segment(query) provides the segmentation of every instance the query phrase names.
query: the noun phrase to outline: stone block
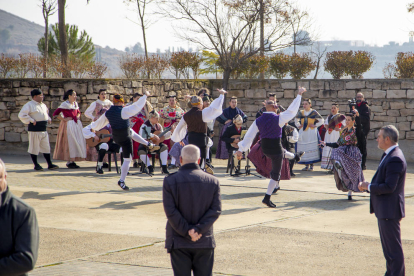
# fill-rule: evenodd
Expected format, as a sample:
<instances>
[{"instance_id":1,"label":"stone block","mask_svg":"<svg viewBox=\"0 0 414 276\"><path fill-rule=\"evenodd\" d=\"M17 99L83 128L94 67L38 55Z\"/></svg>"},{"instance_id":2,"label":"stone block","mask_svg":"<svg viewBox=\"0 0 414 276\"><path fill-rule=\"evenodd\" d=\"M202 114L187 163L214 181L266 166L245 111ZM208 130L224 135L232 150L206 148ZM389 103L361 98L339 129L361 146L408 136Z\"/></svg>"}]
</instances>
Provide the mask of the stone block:
<instances>
[{"instance_id":1,"label":"stone block","mask_svg":"<svg viewBox=\"0 0 414 276\"><path fill-rule=\"evenodd\" d=\"M7 108L6 104L4 102L0 102L0 110L6 110Z\"/></svg>"},{"instance_id":2,"label":"stone block","mask_svg":"<svg viewBox=\"0 0 414 276\"><path fill-rule=\"evenodd\" d=\"M402 82L401 80L401 89L414 89L414 82L412 81L403 80Z\"/></svg>"},{"instance_id":3,"label":"stone block","mask_svg":"<svg viewBox=\"0 0 414 276\"><path fill-rule=\"evenodd\" d=\"M414 131L407 131L406 133L406 137L404 137L408 140L413 140L414 138Z\"/></svg>"},{"instance_id":4,"label":"stone block","mask_svg":"<svg viewBox=\"0 0 414 276\"><path fill-rule=\"evenodd\" d=\"M379 116L375 115L374 117L374 121L381 121L385 122L396 123L396 117L384 116Z\"/></svg>"},{"instance_id":5,"label":"stone block","mask_svg":"<svg viewBox=\"0 0 414 276\"><path fill-rule=\"evenodd\" d=\"M65 92L69 90L69 89L73 89L77 94L78 95L86 95L88 91L88 84L86 83L81 83L73 81L68 82L64 83L63 88Z\"/></svg>"},{"instance_id":6,"label":"stone block","mask_svg":"<svg viewBox=\"0 0 414 276\"><path fill-rule=\"evenodd\" d=\"M97 94L87 94L86 97L86 99L91 100L96 100L98 96Z\"/></svg>"},{"instance_id":7,"label":"stone block","mask_svg":"<svg viewBox=\"0 0 414 276\"><path fill-rule=\"evenodd\" d=\"M4 128L0 128L0 141L4 141L5 139L5 132Z\"/></svg>"},{"instance_id":8,"label":"stone block","mask_svg":"<svg viewBox=\"0 0 414 276\"><path fill-rule=\"evenodd\" d=\"M6 132L5 134L5 138L6 142L20 142L21 140L21 134L19 133L10 132Z\"/></svg>"},{"instance_id":9,"label":"stone block","mask_svg":"<svg viewBox=\"0 0 414 276\"><path fill-rule=\"evenodd\" d=\"M308 90L310 89L310 85L309 81L298 81L297 84L298 89L299 87L303 87ZM313 89L312 87L311 89ZM318 90L317 88L316 90Z\"/></svg>"},{"instance_id":10,"label":"stone block","mask_svg":"<svg viewBox=\"0 0 414 276\"><path fill-rule=\"evenodd\" d=\"M329 81L329 89L332 90L344 90L345 88L345 82L343 81Z\"/></svg>"},{"instance_id":11,"label":"stone block","mask_svg":"<svg viewBox=\"0 0 414 276\"><path fill-rule=\"evenodd\" d=\"M335 103L332 101L324 101L323 103L323 107L321 107L325 110L330 110L332 106L332 103Z\"/></svg>"},{"instance_id":12,"label":"stone block","mask_svg":"<svg viewBox=\"0 0 414 276\"><path fill-rule=\"evenodd\" d=\"M399 123L398 124L398 130L407 131L411 130L411 123L409 122L401 122Z\"/></svg>"},{"instance_id":13,"label":"stone block","mask_svg":"<svg viewBox=\"0 0 414 276\"><path fill-rule=\"evenodd\" d=\"M132 88L142 88L142 82L140 81L132 81L131 84Z\"/></svg>"},{"instance_id":14,"label":"stone block","mask_svg":"<svg viewBox=\"0 0 414 276\"><path fill-rule=\"evenodd\" d=\"M290 90L288 89L284 91L284 98L294 98L295 96L295 90Z\"/></svg>"},{"instance_id":15,"label":"stone block","mask_svg":"<svg viewBox=\"0 0 414 276\"><path fill-rule=\"evenodd\" d=\"M44 95L48 95L49 93L49 86L41 86L41 88L40 88Z\"/></svg>"},{"instance_id":16,"label":"stone block","mask_svg":"<svg viewBox=\"0 0 414 276\"><path fill-rule=\"evenodd\" d=\"M281 81L281 87L284 89L296 89L296 82L292 81Z\"/></svg>"},{"instance_id":17,"label":"stone block","mask_svg":"<svg viewBox=\"0 0 414 276\"><path fill-rule=\"evenodd\" d=\"M262 89L271 88L267 85L269 84L265 81L257 81L259 82L254 81L256 82L251 82L250 85L250 89Z\"/></svg>"},{"instance_id":18,"label":"stone block","mask_svg":"<svg viewBox=\"0 0 414 276\"><path fill-rule=\"evenodd\" d=\"M325 89L325 81L321 80L314 80L310 81L310 89L313 90L320 90Z\"/></svg>"},{"instance_id":19,"label":"stone block","mask_svg":"<svg viewBox=\"0 0 414 276\"><path fill-rule=\"evenodd\" d=\"M12 83L12 87L18 88L19 86L20 88L20 81L13 81Z\"/></svg>"},{"instance_id":20,"label":"stone block","mask_svg":"<svg viewBox=\"0 0 414 276\"><path fill-rule=\"evenodd\" d=\"M414 115L414 109L402 109L400 110L401 116L410 116Z\"/></svg>"},{"instance_id":21,"label":"stone block","mask_svg":"<svg viewBox=\"0 0 414 276\"><path fill-rule=\"evenodd\" d=\"M245 82L233 80L229 82L229 90L241 90L250 89L250 84L249 82ZM218 84L221 88L221 83L217 83L217 86Z\"/></svg>"},{"instance_id":22,"label":"stone block","mask_svg":"<svg viewBox=\"0 0 414 276\"><path fill-rule=\"evenodd\" d=\"M106 84L97 84L93 85L93 93L98 93L100 89L108 89L108 84L104 83ZM113 92L109 90L107 92L110 94L114 93Z\"/></svg>"},{"instance_id":23,"label":"stone block","mask_svg":"<svg viewBox=\"0 0 414 276\"><path fill-rule=\"evenodd\" d=\"M407 94L406 90L387 90L387 98L407 98Z\"/></svg>"},{"instance_id":24,"label":"stone block","mask_svg":"<svg viewBox=\"0 0 414 276\"><path fill-rule=\"evenodd\" d=\"M341 90L339 91L338 92L338 98L342 98L349 99L355 98L356 94L356 91L354 90Z\"/></svg>"},{"instance_id":25,"label":"stone block","mask_svg":"<svg viewBox=\"0 0 414 276\"><path fill-rule=\"evenodd\" d=\"M390 108L393 109L401 109L405 108L406 106L404 102L390 102ZM411 108L409 107L407 107L407 108Z\"/></svg>"},{"instance_id":26,"label":"stone block","mask_svg":"<svg viewBox=\"0 0 414 276\"><path fill-rule=\"evenodd\" d=\"M18 117L18 113L11 113L10 118L11 121L17 121L20 119Z\"/></svg>"},{"instance_id":27,"label":"stone block","mask_svg":"<svg viewBox=\"0 0 414 276\"><path fill-rule=\"evenodd\" d=\"M8 110L0 110L0 121L4 121L9 120L10 116L10 111Z\"/></svg>"},{"instance_id":28,"label":"stone block","mask_svg":"<svg viewBox=\"0 0 414 276\"><path fill-rule=\"evenodd\" d=\"M411 122L411 130L414 130L414 122Z\"/></svg>"},{"instance_id":29,"label":"stone block","mask_svg":"<svg viewBox=\"0 0 414 276\"><path fill-rule=\"evenodd\" d=\"M281 88L281 85L279 81L273 80L269 80L269 87L273 89L277 89Z\"/></svg>"},{"instance_id":30,"label":"stone block","mask_svg":"<svg viewBox=\"0 0 414 276\"><path fill-rule=\"evenodd\" d=\"M22 134L24 133L20 134L21 142L28 142L29 141L28 138L28 134Z\"/></svg>"},{"instance_id":31,"label":"stone block","mask_svg":"<svg viewBox=\"0 0 414 276\"><path fill-rule=\"evenodd\" d=\"M414 98L414 90L407 90L407 98L411 98L409 99Z\"/></svg>"},{"instance_id":32,"label":"stone block","mask_svg":"<svg viewBox=\"0 0 414 276\"><path fill-rule=\"evenodd\" d=\"M407 121L407 117L403 117L399 116L401 117L397 117L397 122L406 122Z\"/></svg>"},{"instance_id":33,"label":"stone block","mask_svg":"<svg viewBox=\"0 0 414 276\"><path fill-rule=\"evenodd\" d=\"M383 109L388 110L390 105L389 106L389 102L388 101L384 101L381 106L382 106Z\"/></svg>"},{"instance_id":34,"label":"stone block","mask_svg":"<svg viewBox=\"0 0 414 276\"><path fill-rule=\"evenodd\" d=\"M365 85L365 81L350 81L345 83L347 84L345 85L346 89L362 89L366 87Z\"/></svg>"},{"instance_id":35,"label":"stone block","mask_svg":"<svg viewBox=\"0 0 414 276\"><path fill-rule=\"evenodd\" d=\"M371 89L377 90L381 90L382 85L380 81L366 81L366 88Z\"/></svg>"},{"instance_id":36,"label":"stone block","mask_svg":"<svg viewBox=\"0 0 414 276\"><path fill-rule=\"evenodd\" d=\"M400 116L400 112L399 110L395 110L391 109L387 111L387 116L391 116L396 117Z\"/></svg>"},{"instance_id":37,"label":"stone block","mask_svg":"<svg viewBox=\"0 0 414 276\"><path fill-rule=\"evenodd\" d=\"M244 91L242 90L230 90L229 92L228 90L227 97L229 98L234 96L240 98L244 97L245 95Z\"/></svg>"},{"instance_id":38,"label":"stone block","mask_svg":"<svg viewBox=\"0 0 414 276\"><path fill-rule=\"evenodd\" d=\"M319 90L319 92L318 96L320 99L327 98L337 98L338 96L338 91L332 90ZM305 94L306 96L306 91Z\"/></svg>"},{"instance_id":39,"label":"stone block","mask_svg":"<svg viewBox=\"0 0 414 276\"><path fill-rule=\"evenodd\" d=\"M18 87L19 95L29 96L31 95L31 91L33 90L32 88L24 87L20 87L19 89Z\"/></svg>"},{"instance_id":40,"label":"stone block","mask_svg":"<svg viewBox=\"0 0 414 276\"><path fill-rule=\"evenodd\" d=\"M385 125L384 122L376 121L371 121L370 124L370 128L373 129L379 129Z\"/></svg>"},{"instance_id":41,"label":"stone block","mask_svg":"<svg viewBox=\"0 0 414 276\"><path fill-rule=\"evenodd\" d=\"M122 83L125 88L132 88L132 81L128 80L123 80Z\"/></svg>"},{"instance_id":42,"label":"stone block","mask_svg":"<svg viewBox=\"0 0 414 276\"><path fill-rule=\"evenodd\" d=\"M399 140L405 140L406 138L406 131L399 131Z\"/></svg>"},{"instance_id":43,"label":"stone block","mask_svg":"<svg viewBox=\"0 0 414 276\"><path fill-rule=\"evenodd\" d=\"M382 107L383 106L372 106L370 107L372 112L378 112L379 113L384 111Z\"/></svg>"},{"instance_id":44,"label":"stone block","mask_svg":"<svg viewBox=\"0 0 414 276\"><path fill-rule=\"evenodd\" d=\"M304 96L304 98L308 98L313 99L318 98L319 95L319 91L311 90L309 90L303 94ZM295 94L296 96L298 91L296 89Z\"/></svg>"},{"instance_id":45,"label":"stone block","mask_svg":"<svg viewBox=\"0 0 414 276\"><path fill-rule=\"evenodd\" d=\"M373 90L373 98L381 98L381 99L386 97L387 93L385 90Z\"/></svg>"},{"instance_id":46,"label":"stone block","mask_svg":"<svg viewBox=\"0 0 414 276\"><path fill-rule=\"evenodd\" d=\"M410 100L410 101L405 103L405 106L407 109L414 108L414 100Z\"/></svg>"},{"instance_id":47,"label":"stone block","mask_svg":"<svg viewBox=\"0 0 414 276\"><path fill-rule=\"evenodd\" d=\"M64 94L64 89L62 88L53 88L49 89L49 95L54 96L63 96Z\"/></svg>"},{"instance_id":48,"label":"stone block","mask_svg":"<svg viewBox=\"0 0 414 276\"><path fill-rule=\"evenodd\" d=\"M133 88L133 93L137 93L142 94L143 93L142 88L142 87L138 88Z\"/></svg>"},{"instance_id":49,"label":"stone block","mask_svg":"<svg viewBox=\"0 0 414 276\"><path fill-rule=\"evenodd\" d=\"M262 99L266 98L266 90L264 89L249 89L245 91L245 97L248 99L253 99L258 98Z\"/></svg>"},{"instance_id":50,"label":"stone block","mask_svg":"<svg viewBox=\"0 0 414 276\"><path fill-rule=\"evenodd\" d=\"M59 101L52 101L51 104L51 109L54 110L58 108L60 106L61 102Z\"/></svg>"}]
</instances>

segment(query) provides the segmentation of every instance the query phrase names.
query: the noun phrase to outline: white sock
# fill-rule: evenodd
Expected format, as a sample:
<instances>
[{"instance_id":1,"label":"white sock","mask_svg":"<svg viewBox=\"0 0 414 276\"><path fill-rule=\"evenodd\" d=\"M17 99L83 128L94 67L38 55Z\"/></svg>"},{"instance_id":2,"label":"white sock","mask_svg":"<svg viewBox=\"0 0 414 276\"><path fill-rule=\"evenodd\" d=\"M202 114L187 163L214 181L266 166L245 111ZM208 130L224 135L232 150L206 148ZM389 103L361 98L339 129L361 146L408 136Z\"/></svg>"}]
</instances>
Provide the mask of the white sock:
<instances>
[{"instance_id":1,"label":"white sock","mask_svg":"<svg viewBox=\"0 0 414 276\"><path fill-rule=\"evenodd\" d=\"M268 195L272 195L273 191L276 187L279 187L279 181L276 181L272 179L270 179L267 190L266 194Z\"/></svg>"},{"instance_id":2,"label":"white sock","mask_svg":"<svg viewBox=\"0 0 414 276\"><path fill-rule=\"evenodd\" d=\"M102 168L103 164L103 162L98 162L97 165L98 163L98 168Z\"/></svg>"},{"instance_id":3,"label":"white sock","mask_svg":"<svg viewBox=\"0 0 414 276\"><path fill-rule=\"evenodd\" d=\"M162 165L166 165L168 160L168 150L166 150L160 153L161 166Z\"/></svg>"},{"instance_id":4,"label":"white sock","mask_svg":"<svg viewBox=\"0 0 414 276\"><path fill-rule=\"evenodd\" d=\"M348 196L352 195L352 191L350 189L348 192Z\"/></svg>"},{"instance_id":5,"label":"white sock","mask_svg":"<svg viewBox=\"0 0 414 276\"><path fill-rule=\"evenodd\" d=\"M290 159L294 159L295 158L295 154L288 151L284 150L284 158Z\"/></svg>"},{"instance_id":6,"label":"white sock","mask_svg":"<svg viewBox=\"0 0 414 276\"><path fill-rule=\"evenodd\" d=\"M171 163L172 165L176 165L176 158L171 156Z\"/></svg>"},{"instance_id":7,"label":"white sock","mask_svg":"<svg viewBox=\"0 0 414 276\"><path fill-rule=\"evenodd\" d=\"M149 158L148 156L144 154L145 155L140 155L140 158L143 163L148 167L149 166L151 166L150 156Z\"/></svg>"},{"instance_id":8,"label":"white sock","mask_svg":"<svg viewBox=\"0 0 414 276\"><path fill-rule=\"evenodd\" d=\"M207 147L207 151L206 158L208 161L210 159L210 155L208 154L210 154L210 150L209 149L211 148Z\"/></svg>"},{"instance_id":9,"label":"white sock","mask_svg":"<svg viewBox=\"0 0 414 276\"><path fill-rule=\"evenodd\" d=\"M130 165L131 161L131 158L124 158L124 161L121 168L121 172L120 181L124 182L129 170Z\"/></svg>"}]
</instances>

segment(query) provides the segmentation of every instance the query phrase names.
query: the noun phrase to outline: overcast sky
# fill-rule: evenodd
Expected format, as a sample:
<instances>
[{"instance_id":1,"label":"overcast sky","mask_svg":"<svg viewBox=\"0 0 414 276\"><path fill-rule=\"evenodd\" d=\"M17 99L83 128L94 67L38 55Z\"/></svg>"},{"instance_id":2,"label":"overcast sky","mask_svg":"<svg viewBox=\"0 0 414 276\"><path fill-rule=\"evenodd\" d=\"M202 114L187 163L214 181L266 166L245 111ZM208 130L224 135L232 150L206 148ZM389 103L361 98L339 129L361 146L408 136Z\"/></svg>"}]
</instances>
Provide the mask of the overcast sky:
<instances>
[{"instance_id":1,"label":"overcast sky","mask_svg":"<svg viewBox=\"0 0 414 276\"><path fill-rule=\"evenodd\" d=\"M382 46L390 41L407 42L409 31L414 30L414 14L407 14L406 5L414 0L349 0L345 1L333 0L297 0L298 4L309 11L315 21L315 26L319 34L319 40L363 40L368 44ZM86 4L86 0L67 0L66 23L78 25L81 30L85 30L92 38L94 43L103 47L107 46L121 50L126 47L142 41L142 37L139 26L130 21L136 19L136 14L125 5L123 0L91 0L90 4ZM170 46L188 48L188 43L175 38L169 22L159 19L148 29L147 40L149 51L155 51L158 47L162 52ZM6 11L44 26L39 0L0 0L0 8ZM57 13L50 20L50 24L58 22Z\"/></svg>"}]
</instances>

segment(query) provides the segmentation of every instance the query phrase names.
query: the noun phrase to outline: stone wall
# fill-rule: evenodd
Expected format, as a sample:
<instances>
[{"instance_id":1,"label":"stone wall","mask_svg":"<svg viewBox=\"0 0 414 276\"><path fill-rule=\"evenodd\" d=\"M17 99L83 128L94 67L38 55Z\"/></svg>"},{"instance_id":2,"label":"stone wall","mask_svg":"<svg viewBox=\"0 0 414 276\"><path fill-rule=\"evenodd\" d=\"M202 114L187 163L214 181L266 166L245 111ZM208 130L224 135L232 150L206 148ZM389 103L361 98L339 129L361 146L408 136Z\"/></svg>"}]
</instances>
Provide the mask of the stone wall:
<instances>
[{"instance_id":1,"label":"stone wall","mask_svg":"<svg viewBox=\"0 0 414 276\"><path fill-rule=\"evenodd\" d=\"M348 111L347 101L355 97L357 92L363 92L372 109L371 122L371 131L369 137L369 158L378 158L382 153L376 149L376 143L374 138L382 125L393 124L400 130L401 147L405 150L407 160L414 161L414 149L410 146L414 137L414 80L377 80L371 79L369 80L305 80L301 81L285 80L234 80L230 81L228 97L237 96L239 100L239 106L249 118L248 125L253 122L257 111L269 93L275 93L281 105L287 108L296 95L298 86L304 86L308 91L304 96L312 99L314 108L324 117L328 115L332 103L337 102L340 106L340 112ZM185 107L182 97L187 94L192 94L202 87L207 87L213 90L222 86L221 80L106 80L76 80L10 79L0 79L0 152L24 152L27 148L27 127L20 122L17 115L22 106L31 99L30 92L33 88L41 88L45 96L44 101L51 113L59 106L63 99L63 92L69 89L74 89L79 95L78 102L83 113L90 103L97 99L97 93L99 89L106 88L109 94L120 93L129 98L133 93L148 90L153 94L150 100L154 107L163 107L167 102L166 95L177 95L181 105ZM55 142L59 121L54 121L48 129L51 143ZM89 123L89 119L82 116L82 121L85 125ZM216 134L218 134L218 126L216 122ZM213 96L217 96L217 92L213 92Z\"/></svg>"}]
</instances>

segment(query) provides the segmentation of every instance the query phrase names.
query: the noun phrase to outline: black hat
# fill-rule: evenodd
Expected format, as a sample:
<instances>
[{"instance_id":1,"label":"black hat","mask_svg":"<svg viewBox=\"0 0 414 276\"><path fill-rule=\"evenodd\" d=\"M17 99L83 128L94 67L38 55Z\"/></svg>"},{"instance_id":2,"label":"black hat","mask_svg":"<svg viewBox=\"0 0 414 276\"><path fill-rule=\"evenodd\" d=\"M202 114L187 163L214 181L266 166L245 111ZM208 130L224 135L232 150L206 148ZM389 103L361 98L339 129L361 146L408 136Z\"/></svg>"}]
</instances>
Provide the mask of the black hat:
<instances>
[{"instance_id":1,"label":"black hat","mask_svg":"<svg viewBox=\"0 0 414 276\"><path fill-rule=\"evenodd\" d=\"M33 97L37 95L41 95L42 93L43 92L39 89L35 89L31 91L31 97Z\"/></svg>"},{"instance_id":2,"label":"black hat","mask_svg":"<svg viewBox=\"0 0 414 276\"><path fill-rule=\"evenodd\" d=\"M276 93L269 93L269 97L272 97L273 96L274 98L275 94Z\"/></svg>"},{"instance_id":3,"label":"black hat","mask_svg":"<svg viewBox=\"0 0 414 276\"><path fill-rule=\"evenodd\" d=\"M171 98L175 98L178 96L174 95L170 95L165 97L168 99Z\"/></svg>"}]
</instances>

